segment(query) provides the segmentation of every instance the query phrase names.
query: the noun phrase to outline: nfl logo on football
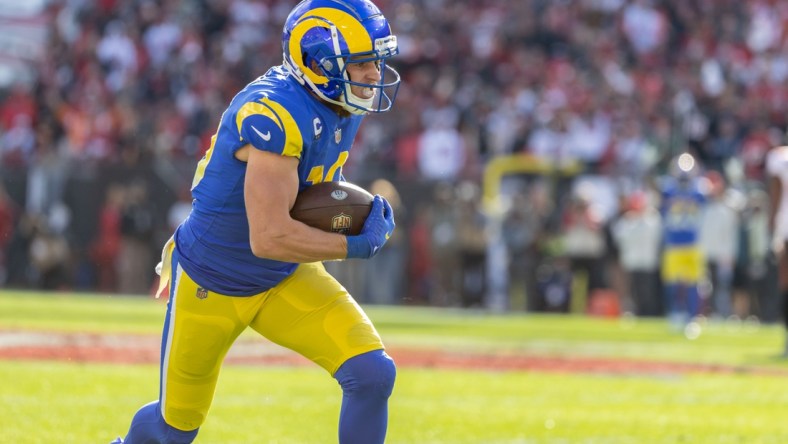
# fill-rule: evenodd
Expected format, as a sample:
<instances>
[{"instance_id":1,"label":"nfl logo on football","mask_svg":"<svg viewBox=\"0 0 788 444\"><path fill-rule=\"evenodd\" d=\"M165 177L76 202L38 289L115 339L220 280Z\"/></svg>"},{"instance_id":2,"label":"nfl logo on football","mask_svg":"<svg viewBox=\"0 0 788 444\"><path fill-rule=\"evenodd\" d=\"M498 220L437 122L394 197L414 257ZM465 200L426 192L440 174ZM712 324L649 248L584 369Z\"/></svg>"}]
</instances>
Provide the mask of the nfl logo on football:
<instances>
[{"instance_id":1,"label":"nfl logo on football","mask_svg":"<svg viewBox=\"0 0 788 444\"><path fill-rule=\"evenodd\" d=\"M332 218L331 231L341 234L345 234L349 233L352 223L352 217L344 213L340 213Z\"/></svg>"}]
</instances>

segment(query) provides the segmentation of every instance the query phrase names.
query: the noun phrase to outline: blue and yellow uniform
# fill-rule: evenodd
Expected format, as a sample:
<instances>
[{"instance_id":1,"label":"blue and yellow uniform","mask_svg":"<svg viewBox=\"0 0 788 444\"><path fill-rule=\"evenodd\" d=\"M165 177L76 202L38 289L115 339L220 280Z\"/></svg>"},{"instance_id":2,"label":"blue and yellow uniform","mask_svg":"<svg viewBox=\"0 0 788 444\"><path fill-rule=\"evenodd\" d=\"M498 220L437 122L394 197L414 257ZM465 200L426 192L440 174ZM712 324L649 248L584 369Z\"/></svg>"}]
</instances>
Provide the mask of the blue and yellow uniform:
<instances>
[{"instance_id":1,"label":"blue and yellow uniform","mask_svg":"<svg viewBox=\"0 0 788 444\"><path fill-rule=\"evenodd\" d=\"M281 67L276 67L250 84L235 97L224 114L211 146L199 165L192 185L193 203L192 214L176 231L175 244L184 270L202 286L227 295L249 296L270 289L295 271L296 264L259 258L253 255L249 243L249 228L244 202L245 164L234 157L237 150L250 143L254 148L300 159L298 170L300 189L319 182L338 180L363 116L340 117L325 105L317 101Z\"/></svg>"},{"instance_id":2,"label":"blue and yellow uniform","mask_svg":"<svg viewBox=\"0 0 788 444\"><path fill-rule=\"evenodd\" d=\"M224 114L211 146L199 164L192 184L193 206L191 214L177 229L174 236L174 252L164 259L171 264L173 274L162 357L162 411L168 423L182 430L192 430L202 423L212 399L221 361L210 356L223 357L239 334L249 326L274 342L297 351L332 373L348 358L371 350L382 349L383 345L375 329L344 288L331 277L320 263L298 264L260 258L252 254L244 202L245 163L235 158L235 152L249 143L253 148L300 158L298 170L300 189L321 181L341 179L342 171L362 116L340 117L326 106L316 101L281 67L276 67L250 84L235 97ZM199 354L208 366L195 374L193 358Z\"/></svg>"},{"instance_id":3,"label":"blue and yellow uniform","mask_svg":"<svg viewBox=\"0 0 788 444\"><path fill-rule=\"evenodd\" d=\"M696 284L703 277L704 267L704 260L698 243L702 212L706 199L704 195L699 189L696 183L690 183L687 188L680 186L674 179L670 179L665 183L662 193L662 208L664 232L664 251L662 269L662 277L665 282L670 283Z\"/></svg>"},{"instance_id":4,"label":"blue and yellow uniform","mask_svg":"<svg viewBox=\"0 0 788 444\"><path fill-rule=\"evenodd\" d=\"M193 206L189 217L180 225L164 249L161 274L163 287L169 282L169 299L162 338L159 399L139 408L125 437L114 442L126 444L150 443L187 444L194 440L211 404L222 361L236 339L248 326L273 342L302 354L331 373L343 389L339 423L339 443L381 444L385 439L389 404L396 373L393 361L386 354L378 332L350 294L317 262L296 263L259 257L330 259L339 257L370 258L384 245L395 226L392 207L377 195L360 234L342 238L313 230L314 238L328 241L307 243L292 234L280 256L270 250L252 252L252 239L257 245L278 238L266 229L272 224L291 223L277 227L283 230L303 228L285 215L286 209L277 199L293 199L297 192L318 182L343 180L342 171L364 114L390 110L400 82L399 74L385 62L398 52L397 40L379 9L368 0L302 0L289 14L283 30L283 65L273 68L239 92L226 109L204 158L199 162L192 184Z\"/></svg>"},{"instance_id":5,"label":"blue and yellow uniform","mask_svg":"<svg viewBox=\"0 0 788 444\"><path fill-rule=\"evenodd\" d=\"M699 188L697 180L687 179L681 182L673 178L667 178L663 185L662 194L663 237L662 278L665 288L666 305L670 314L675 317L684 314L690 318L700 314L700 298L698 292L698 285L705 271L705 261L699 243L699 233L702 213L706 198Z\"/></svg>"}]
</instances>

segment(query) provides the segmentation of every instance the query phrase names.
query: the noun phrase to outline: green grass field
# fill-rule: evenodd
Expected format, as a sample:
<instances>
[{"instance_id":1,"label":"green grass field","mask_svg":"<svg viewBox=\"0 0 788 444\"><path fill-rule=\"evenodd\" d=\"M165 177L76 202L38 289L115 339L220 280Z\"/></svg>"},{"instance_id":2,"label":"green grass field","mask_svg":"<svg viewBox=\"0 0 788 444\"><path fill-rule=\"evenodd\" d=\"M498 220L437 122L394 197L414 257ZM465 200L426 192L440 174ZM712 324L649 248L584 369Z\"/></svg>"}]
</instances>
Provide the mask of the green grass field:
<instances>
[{"instance_id":1,"label":"green grass field","mask_svg":"<svg viewBox=\"0 0 788 444\"><path fill-rule=\"evenodd\" d=\"M708 324L699 338L691 341L671 331L663 320L606 320L581 317L536 315L495 315L479 312L417 308L367 307L388 346L400 349L418 348L482 354L693 363L720 366L727 371L703 372L590 373L535 371L491 371L401 367L391 404L388 443L788 443L788 362L774 358L783 346L780 326ZM0 360L0 443L105 443L124 433L136 408L157 396L157 365L84 364L65 361ZM283 367L256 365L229 365L224 368L210 416L202 428L196 443L334 443L341 391L335 381L317 367ZM75 331L158 334L163 313L163 303L145 298L17 293L0 291L0 331Z\"/></svg>"}]
</instances>

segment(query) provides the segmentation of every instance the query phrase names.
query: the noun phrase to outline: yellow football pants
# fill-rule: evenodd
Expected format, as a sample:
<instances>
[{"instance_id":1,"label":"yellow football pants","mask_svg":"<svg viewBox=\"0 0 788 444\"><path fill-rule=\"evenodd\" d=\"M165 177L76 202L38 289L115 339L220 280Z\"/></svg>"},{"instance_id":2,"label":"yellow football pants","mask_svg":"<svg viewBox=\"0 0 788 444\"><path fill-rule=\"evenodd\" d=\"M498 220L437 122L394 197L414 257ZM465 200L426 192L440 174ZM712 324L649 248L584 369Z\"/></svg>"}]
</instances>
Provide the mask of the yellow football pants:
<instances>
[{"instance_id":1,"label":"yellow football pants","mask_svg":"<svg viewBox=\"0 0 788 444\"><path fill-rule=\"evenodd\" d=\"M222 361L236 338L249 326L272 342L296 351L333 374L347 359L366 352L384 348L380 337L367 316L346 290L325 269L321 263L300 264L294 273L274 288L260 294L248 297L228 296L208 291L200 287L177 265L175 272L164 332L161 368L161 402L164 418L168 424L182 430L194 430L203 423L212 401Z\"/></svg>"}]
</instances>

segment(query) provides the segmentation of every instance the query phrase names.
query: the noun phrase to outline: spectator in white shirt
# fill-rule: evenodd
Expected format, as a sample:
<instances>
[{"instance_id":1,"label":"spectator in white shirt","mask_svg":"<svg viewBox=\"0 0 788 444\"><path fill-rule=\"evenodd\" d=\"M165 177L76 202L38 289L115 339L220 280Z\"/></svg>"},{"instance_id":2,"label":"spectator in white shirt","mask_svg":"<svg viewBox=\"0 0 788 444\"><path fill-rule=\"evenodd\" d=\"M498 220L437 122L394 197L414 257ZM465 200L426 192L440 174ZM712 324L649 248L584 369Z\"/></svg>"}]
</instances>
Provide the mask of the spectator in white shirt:
<instances>
[{"instance_id":1,"label":"spectator in white shirt","mask_svg":"<svg viewBox=\"0 0 788 444\"><path fill-rule=\"evenodd\" d=\"M706 176L710 185L709 199L703 213L700 232L700 245L706 259L707 271L711 280L711 300L713 313L722 317L726 318L732 315L732 302L731 289L734 273L735 262L738 254L740 229L739 212L735 207L736 203L731 191L727 190L725 180L721 174L715 171L709 171Z\"/></svg>"},{"instance_id":2,"label":"spectator in white shirt","mask_svg":"<svg viewBox=\"0 0 788 444\"><path fill-rule=\"evenodd\" d=\"M640 191L632 194L628 199L628 208L619 219L613 222L612 229L613 238L618 247L620 263L626 274L629 284L630 297L635 306L635 313L639 316L660 316L664 315L659 275L662 228L661 216L653 204L649 202L649 196L644 192Z\"/></svg>"}]
</instances>

